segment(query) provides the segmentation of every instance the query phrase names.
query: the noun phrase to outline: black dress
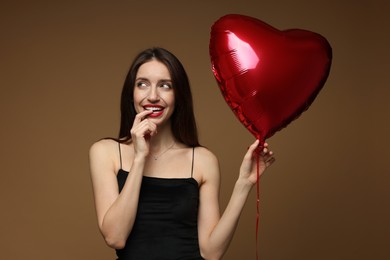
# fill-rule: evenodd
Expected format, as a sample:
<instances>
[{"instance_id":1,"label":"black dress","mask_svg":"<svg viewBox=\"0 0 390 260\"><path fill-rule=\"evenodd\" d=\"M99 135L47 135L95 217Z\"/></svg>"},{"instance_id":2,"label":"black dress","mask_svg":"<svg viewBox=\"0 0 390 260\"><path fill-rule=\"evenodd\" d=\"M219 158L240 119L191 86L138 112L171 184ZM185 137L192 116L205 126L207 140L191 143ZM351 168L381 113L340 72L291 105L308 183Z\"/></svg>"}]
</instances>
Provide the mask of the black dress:
<instances>
[{"instance_id":1,"label":"black dress","mask_svg":"<svg viewBox=\"0 0 390 260\"><path fill-rule=\"evenodd\" d=\"M157 178L144 176L142 181L136 218L131 232L124 248L116 251L119 260L199 260L203 259L200 254L198 239L197 221L199 200L199 190L197 181L192 176L192 169L190 178ZM117 177L119 189L121 191L129 173L121 169L118 173Z\"/></svg>"}]
</instances>

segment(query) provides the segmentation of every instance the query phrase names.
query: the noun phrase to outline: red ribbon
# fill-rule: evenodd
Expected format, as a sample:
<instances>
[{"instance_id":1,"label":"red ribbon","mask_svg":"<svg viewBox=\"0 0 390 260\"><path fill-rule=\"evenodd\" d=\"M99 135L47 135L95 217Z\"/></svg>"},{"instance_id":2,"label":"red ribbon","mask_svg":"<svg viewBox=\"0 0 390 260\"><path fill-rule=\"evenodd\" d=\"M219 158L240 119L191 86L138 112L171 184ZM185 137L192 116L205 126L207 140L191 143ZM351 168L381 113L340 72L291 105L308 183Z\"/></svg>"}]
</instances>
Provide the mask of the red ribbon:
<instances>
[{"instance_id":1,"label":"red ribbon","mask_svg":"<svg viewBox=\"0 0 390 260\"><path fill-rule=\"evenodd\" d=\"M257 147L256 152L257 175L256 188L257 193L256 202L256 210L257 208L256 217L256 258L257 260L259 259L258 244L258 234L259 230L260 210L260 171L259 167L260 161L260 154L263 149L263 147L264 143L262 143Z\"/></svg>"}]
</instances>

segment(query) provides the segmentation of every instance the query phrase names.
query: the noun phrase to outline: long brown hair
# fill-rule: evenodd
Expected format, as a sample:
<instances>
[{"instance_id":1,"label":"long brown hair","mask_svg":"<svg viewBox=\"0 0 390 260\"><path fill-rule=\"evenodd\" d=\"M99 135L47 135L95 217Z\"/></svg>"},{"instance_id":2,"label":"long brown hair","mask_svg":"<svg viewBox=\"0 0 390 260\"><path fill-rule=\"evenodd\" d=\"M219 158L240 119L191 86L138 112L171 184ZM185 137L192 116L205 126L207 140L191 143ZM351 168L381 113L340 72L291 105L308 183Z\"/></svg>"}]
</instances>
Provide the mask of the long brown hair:
<instances>
[{"instance_id":1,"label":"long brown hair","mask_svg":"<svg viewBox=\"0 0 390 260\"><path fill-rule=\"evenodd\" d=\"M163 63L169 70L174 91L175 101L175 106L174 111L171 117L171 124L172 132L176 140L185 144L191 147L199 146L198 136L196 123L193 108L192 94L190 88L188 77L183 66L176 56L175 56L170 52L162 48L151 48L143 51L136 56L130 68L124 83L121 96L121 119L119 135L119 139L122 143L131 139L130 130L131 130L136 113L133 102L133 94L137 72L141 65L153 59Z\"/></svg>"}]
</instances>

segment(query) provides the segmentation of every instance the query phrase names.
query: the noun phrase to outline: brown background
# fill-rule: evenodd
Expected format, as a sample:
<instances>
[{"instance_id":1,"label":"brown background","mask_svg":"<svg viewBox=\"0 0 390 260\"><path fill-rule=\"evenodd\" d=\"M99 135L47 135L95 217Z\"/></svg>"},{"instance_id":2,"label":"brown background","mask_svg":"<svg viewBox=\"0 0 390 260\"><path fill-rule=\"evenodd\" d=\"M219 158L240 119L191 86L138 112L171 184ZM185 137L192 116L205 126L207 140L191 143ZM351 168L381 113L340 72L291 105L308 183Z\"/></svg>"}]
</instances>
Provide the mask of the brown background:
<instances>
[{"instance_id":1,"label":"brown background","mask_svg":"<svg viewBox=\"0 0 390 260\"><path fill-rule=\"evenodd\" d=\"M0 259L114 259L114 252L105 245L97 229L88 165L88 147L100 137L115 136L118 130L120 89L130 62L136 53L149 46L162 46L174 52L183 62L191 79L202 144L210 148L220 159L222 175L221 207L225 207L232 189L242 156L253 137L237 120L224 102L211 72L208 51L209 31L213 22L225 14L236 13L256 17L280 29L300 28L318 32L327 38L333 47L334 59L329 79L310 109L288 127L268 140L277 156L277 162L261 181L261 215L259 241L260 259L389 259L390 220L389 113L389 45L389 1L270 0L266 1L92 1L0 1L1 138L0 153L1 162L0 189L1 206L0 221ZM224 259L255 259L255 189L247 203L234 239Z\"/></svg>"}]
</instances>

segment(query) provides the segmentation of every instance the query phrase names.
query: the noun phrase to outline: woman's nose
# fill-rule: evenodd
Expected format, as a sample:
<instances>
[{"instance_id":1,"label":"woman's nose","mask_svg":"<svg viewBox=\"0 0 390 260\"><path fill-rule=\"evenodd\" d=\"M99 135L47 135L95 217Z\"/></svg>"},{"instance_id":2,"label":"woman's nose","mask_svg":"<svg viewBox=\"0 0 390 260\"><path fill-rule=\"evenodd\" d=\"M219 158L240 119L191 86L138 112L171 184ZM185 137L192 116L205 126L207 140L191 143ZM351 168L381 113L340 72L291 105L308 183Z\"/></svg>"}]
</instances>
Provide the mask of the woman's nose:
<instances>
[{"instance_id":1,"label":"woman's nose","mask_svg":"<svg viewBox=\"0 0 390 260\"><path fill-rule=\"evenodd\" d=\"M159 101L159 97L157 87L153 86L154 87L151 87L149 92L148 95L148 99L150 102L154 102Z\"/></svg>"}]
</instances>

